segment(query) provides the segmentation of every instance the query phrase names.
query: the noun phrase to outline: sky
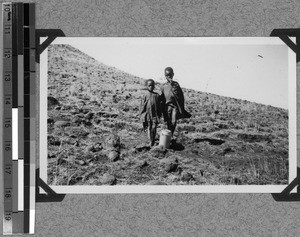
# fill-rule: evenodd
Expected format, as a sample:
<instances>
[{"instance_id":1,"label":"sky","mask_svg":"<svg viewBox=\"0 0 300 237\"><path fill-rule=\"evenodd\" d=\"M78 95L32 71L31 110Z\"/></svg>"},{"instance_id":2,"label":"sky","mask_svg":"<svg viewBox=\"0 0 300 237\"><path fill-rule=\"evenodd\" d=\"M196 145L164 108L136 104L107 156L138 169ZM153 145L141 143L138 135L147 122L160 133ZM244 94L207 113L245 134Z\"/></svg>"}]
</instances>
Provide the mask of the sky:
<instances>
[{"instance_id":1,"label":"sky","mask_svg":"<svg viewBox=\"0 0 300 237\"><path fill-rule=\"evenodd\" d=\"M59 44L68 44L75 47L104 64L115 67L129 73L146 79L151 78L159 82L164 82L164 67L171 66L174 70L175 75L174 79L180 83L181 87L188 88L204 92L241 99L287 109L289 101L289 76L295 77L295 72L291 72L291 64L296 64L295 55L280 39L275 37L263 38L246 37L240 38L223 38L219 37L211 38L132 38L111 38L66 37L62 38L58 38L52 43Z\"/></svg>"}]
</instances>

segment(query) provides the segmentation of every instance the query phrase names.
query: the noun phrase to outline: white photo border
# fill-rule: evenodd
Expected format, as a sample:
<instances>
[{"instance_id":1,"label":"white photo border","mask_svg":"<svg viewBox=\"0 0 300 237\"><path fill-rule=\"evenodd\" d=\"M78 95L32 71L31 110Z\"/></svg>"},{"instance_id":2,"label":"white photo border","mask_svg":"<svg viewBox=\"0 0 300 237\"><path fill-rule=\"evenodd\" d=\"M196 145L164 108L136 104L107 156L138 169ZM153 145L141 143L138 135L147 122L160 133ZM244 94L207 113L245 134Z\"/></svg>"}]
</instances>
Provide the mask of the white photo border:
<instances>
[{"instance_id":1,"label":"white photo border","mask_svg":"<svg viewBox=\"0 0 300 237\"><path fill-rule=\"evenodd\" d=\"M85 185L79 186L65 186L67 185L55 186L51 185L49 186L55 193L68 194L88 194L121 193L280 193L289 185L178 185L120 185L108 186L104 185L98 186ZM296 54L287 46L288 50L288 62L289 118L289 184L297 177L297 114L296 110L297 106L296 95ZM48 51L47 48L40 56L40 73L39 77L40 81L39 86L40 99L39 118L39 156L40 178L47 184L47 91ZM262 44L275 45L284 45L286 44L277 37L175 37L161 38L147 37L145 38L154 40L158 39L162 42L174 43L187 42L191 44L200 42L209 45L217 44L222 45L258 45ZM108 41L112 39L131 39L138 42L146 37L133 37L134 38L113 37L105 37L104 39ZM51 43L54 44L68 44L68 37L59 37ZM87 38L88 37L78 37L79 40ZM295 42L295 38L291 36L291 40ZM44 38L40 38L42 43ZM77 37L71 37L73 39Z\"/></svg>"}]
</instances>

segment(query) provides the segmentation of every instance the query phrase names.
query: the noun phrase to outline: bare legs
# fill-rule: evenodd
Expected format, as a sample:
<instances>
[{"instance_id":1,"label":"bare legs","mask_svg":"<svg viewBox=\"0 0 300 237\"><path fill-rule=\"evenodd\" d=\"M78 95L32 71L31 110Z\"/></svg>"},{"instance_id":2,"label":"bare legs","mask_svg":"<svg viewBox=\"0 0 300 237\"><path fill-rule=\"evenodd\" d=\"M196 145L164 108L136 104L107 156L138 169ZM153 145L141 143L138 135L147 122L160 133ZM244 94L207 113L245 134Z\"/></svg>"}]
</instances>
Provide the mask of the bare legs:
<instances>
[{"instance_id":1,"label":"bare legs","mask_svg":"<svg viewBox=\"0 0 300 237\"><path fill-rule=\"evenodd\" d=\"M177 109L176 107L168 106L167 115L168 115L167 124L168 130L170 130L172 134L172 137L176 128L177 122Z\"/></svg>"},{"instance_id":2,"label":"bare legs","mask_svg":"<svg viewBox=\"0 0 300 237\"><path fill-rule=\"evenodd\" d=\"M150 146L154 146L155 142L155 138L157 129L157 124L155 123L149 122L148 125L148 137L150 140Z\"/></svg>"},{"instance_id":3,"label":"bare legs","mask_svg":"<svg viewBox=\"0 0 300 237\"><path fill-rule=\"evenodd\" d=\"M170 130L173 137L174 132L176 128L177 123L175 122L176 123L172 123L170 120L169 122L168 120L167 125L168 130Z\"/></svg>"}]
</instances>

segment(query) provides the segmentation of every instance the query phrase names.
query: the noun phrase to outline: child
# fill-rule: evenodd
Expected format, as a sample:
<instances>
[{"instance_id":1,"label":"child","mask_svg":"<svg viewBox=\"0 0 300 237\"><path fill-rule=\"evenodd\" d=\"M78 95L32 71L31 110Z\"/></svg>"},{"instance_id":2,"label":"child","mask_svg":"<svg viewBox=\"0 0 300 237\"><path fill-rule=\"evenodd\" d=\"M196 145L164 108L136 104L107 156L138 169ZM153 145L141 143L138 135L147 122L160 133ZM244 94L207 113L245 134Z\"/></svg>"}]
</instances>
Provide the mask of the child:
<instances>
[{"instance_id":1,"label":"child","mask_svg":"<svg viewBox=\"0 0 300 237\"><path fill-rule=\"evenodd\" d=\"M173 80L174 72L172 68L168 66L165 70L165 77L167 81L167 82L163 84L161 92L162 110L164 115L164 119L167 124L168 129L171 131L173 137L173 135L177 124L177 120L181 118L190 118L191 114L186 111L184 107L184 97L183 92L178 82L174 81Z\"/></svg>"},{"instance_id":2,"label":"child","mask_svg":"<svg viewBox=\"0 0 300 237\"><path fill-rule=\"evenodd\" d=\"M150 140L150 146L154 146L157 127L160 118L162 113L161 112L161 107L160 98L159 94L153 91L155 86L155 83L153 79L148 79L146 82L147 92L143 97L141 101L140 110L141 121L143 124L144 129L148 128L148 137Z\"/></svg>"}]
</instances>

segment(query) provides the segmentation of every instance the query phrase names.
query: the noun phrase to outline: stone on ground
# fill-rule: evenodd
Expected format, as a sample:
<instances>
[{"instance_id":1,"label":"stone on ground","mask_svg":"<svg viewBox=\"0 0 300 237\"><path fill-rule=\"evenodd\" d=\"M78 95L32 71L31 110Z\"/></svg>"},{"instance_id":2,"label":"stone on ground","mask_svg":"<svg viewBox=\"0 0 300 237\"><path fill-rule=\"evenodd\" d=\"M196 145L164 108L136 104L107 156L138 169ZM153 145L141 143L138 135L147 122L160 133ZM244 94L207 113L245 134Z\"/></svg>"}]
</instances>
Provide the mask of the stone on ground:
<instances>
[{"instance_id":1,"label":"stone on ground","mask_svg":"<svg viewBox=\"0 0 300 237\"><path fill-rule=\"evenodd\" d=\"M117 180L115 176L107 173L105 173L102 177L101 181L103 185L104 184L109 185L113 185L115 184Z\"/></svg>"}]
</instances>

